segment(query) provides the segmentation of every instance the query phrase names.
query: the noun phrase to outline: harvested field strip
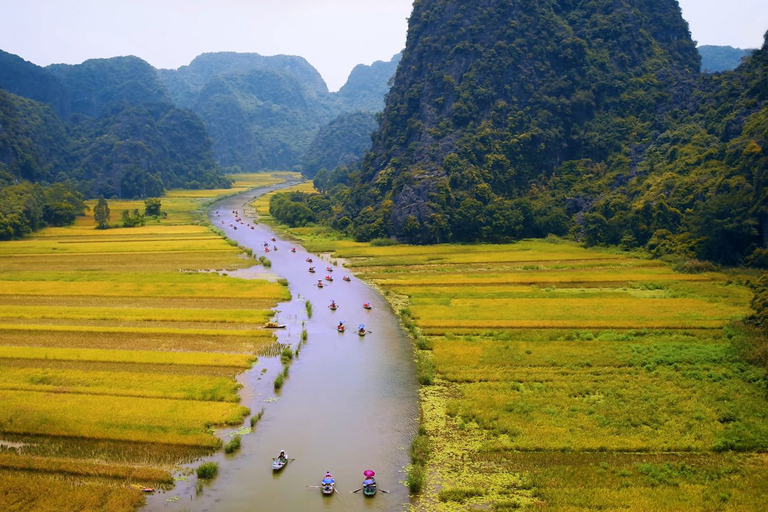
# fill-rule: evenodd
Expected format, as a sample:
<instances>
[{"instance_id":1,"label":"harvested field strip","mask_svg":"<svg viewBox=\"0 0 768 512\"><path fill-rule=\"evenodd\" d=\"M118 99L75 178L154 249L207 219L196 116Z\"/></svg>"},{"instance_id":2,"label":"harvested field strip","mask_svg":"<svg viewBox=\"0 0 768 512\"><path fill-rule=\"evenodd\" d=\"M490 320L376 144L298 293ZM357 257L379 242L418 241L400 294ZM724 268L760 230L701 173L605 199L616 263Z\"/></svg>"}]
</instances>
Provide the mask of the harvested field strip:
<instances>
[{"instance_id":1,"label":"harvested field strip","mask_svg":"<svg viewBox=\"0 0 768 512\"><path fill-rule=\"evenodd\" d=\"M79 270L96 271L100 270L112 272L116 271L131 272L136 270L137 259L135 254L126 253L124 254L110 254L108 258L94 258L93 255L75 254L50 255L52 254L4 256L0 257L0 272L28 271L31 265L50 270L73 271ZM184 253L183 260L165 257L153 258L146 258L142 260L142 269L146 271L167 272L177 272L181 269L190 269L194 271L214 269L230 269L247 268L253 266L253 260L235 252L188 252Z\"/></svg>"},{"instance_id":2,"label":"harvested field strip","mask_svg":"<svg viewBox=\"0 0 768 512\"><path fill-rule=\"evenodd\" d=\"M248 367L232 366L204 365L193 365L142 363L54 359L26 359L4 358L0 357L0 368L36 368L43 371L48 369L72 371L121 372L144 374L169 374L220 377L231 379Z\"/></svg>"},{"instance_id":3,"label":"harvested field strip","mask_svg":"<svg viewBox=\"0 0 768 512\"><path fill-rule=\"evenodd\" d=\"M248 413L247 408L229 403L155 399L151 398L131 398L20 391L0 391L0 402L4 403L0 411L0 431L15 434L28 434L151 442L207 447L215 447L221 442L207 431L209 426L228 424L233 425L240 424Z\"/></svg>"},{"instance_id":4,"label":"harvested field strip","mask_svg":"<svg viewBox=\"0 0 768 512\"><path fill-rule=\"evenodd\" d=\"M239 385L230 379L218 377L126 372L105 372L30 368L13 368L5 367L0 375L0 389L5 390L34 391L43 391L63 393L175 399L208 401L239 402L237 392Z\"/></svg>"},{"instance_id":5,"label":"harvested field strip","mask_svg":"<svg viewBox=\"0 0 768 512\"><path fill-rule=\"evenodd\" d=\"M704 274L693 275L689 274L677 274L666 268L649 268L644 270L634 269L630 271L619 269L598 269L588 272L578 269L571 271L556 270L531 272L525 271L506 273L482 273L478 274L452 273L421 275L402 274L396 277L386 274L371 274L367 276L383 286L392 287L404 285L435 285L446 286L485 285L510 285L559 284L564 283L577 284L628 283L632 282L681 281L712 281L714 277Z\"/></svg>"},{"instance_id":6,"label":"harvested field strip","mask_svg":"<svg viewBox=\"0 0 768 512\"><path fill-rule=\"evenodd\" d=\"M357 274L400 274L421 273L426 274L450 272L451 273L488 271L496 273L501 272L528 270L598 269L605 268L617 269L636 268L657 268L665 266L662 262L651 260L625 259L616 259L612 260L567 260L545 261L540 260L530 261L493 263L489 262L481 262L454 264L449 266L442 262L431 264L402 264L402 260L397 265L377 265L378 260L357 261L352 259L347 266L355 269Z\"/></svg>"},{"instance_id":7,"label":"harvested field strip","mask_svg":"<svg viewBox=\"0 0 768 512\"><path fill-rule=\"evenodd\" d=\"M0 330L0 345L23 347L90 349L129 349L137 351L159 351L165 353L208 352L218 352L230 354L253 354L258 355L268 352L276 343L274 336L260 337L228 336L231 331L221 330L218 336L193 335L185 334L181 329L167 329L162 333L134 332L121 331L104 335L101 328L95 328L88 331L39 330L35 331L26 330ZM269 333L266 329L258 332Z\"/></svg>"},{"instance_id":8,"label":"harvested field strip","mask_svg":"<svg viewBox=\"0 0 768 512\"><path fill-rule=\"evenodd\" d=\"M147 466L134 466L109 464L64 458L22 456L11 453L0 453L0 469L29 471L37 473L56 473L66 475L109 478L139 482L162 484L173 484L173 478L169 472L159 468Z\"/></svg>"},{"instance_id":9,"label":"harvested field strip","mask_svg":"<svg viewBox=\"0 0 768 512\"><path fill-rule=\"evenodd\" d=\"M219 282L212 282L202 285L203 282L192 279L188 282L126 282L92 281L86 286L76 282L48 281L0 281L0 295L42 295L46 296L57 295L77 296L136 297L175 297L232 298L286 300L290 297L286 287L265 281L234 280L226 281L222 277Z\"/></svg>"},{"instance_id":10,"label":"harvested field strip","mask_svg":"<svg viewBox=\"0 0 768 512\"><path fill-rule=\"evenodd\" d=\"M461 326L476 326L465 322L489 321L492 327L496 321L500 327L508 326L503 320L514 323L532 321L559 323L570 322L576 325L592 322L601 325L612 321L622 325L628 322L637 324L650 323L670 323L674 325L700 321L708 322L738 319L749 313L749 309L728 305L711 303L693 299L679 299L593 298L578 298L452 299L446 304L436 304L418 300L411 309L417 318L429 325L430 321L446 321L442 325L449 325L452 321Z\"/></svg>"},{"instance_id":11,"label":"harvested field strip","mask_svg":"<svg viewBox=\"0 0 768 512\"><path fill-rule=\"evenodd\" d=\"M67 239L57 240L56 243L65 245L74 244L95 243L93 244L108 243L123 243L166 242L189 241L195 241L204 240L208 241L212 240L221 241L220 237L205 235L207 236L187 237L162 237L142 238L138 237L129 239L127 238L95 239L89 239L71 240Z\"/></svg>"},{"instance_id":12,"label":"harvested field strip","mask_svg":"<svg viewBox=\"0 0 768 512\"><path fill-rule=\"evenodd\" d=\"M110 350L67 348L44 348L34 347L0 346L0 359L37 359L71 361L82 361L166 365L201 366L230 367L246 369L251 367L256 359L253 355L243 354L172 352L132 350Z\"/></svg>"},{"instance_id":13,"label":"harvested field strip","mask_svg":"<svg viewBox=\"0 0 768 512\"><path fill-rule=\"evenodd\" d=\"M58 475L31 475L27 473L20 474L12 471L0 470L0 494L5 511L65 512L107 510L111 512L133 512L140 507L144 500L141 492L123 484L99 479L87 479Z\"/></svg>"},{"instance_id":14,"label":"harvested field strip","mask_svg":"<svg viewBox=\"0 0 768 512\"><path fill-rule=\"evenodd\" d=\"M270 310L242 310L192 309L128 308L78 307L60 306L56 307L34 306L22 306L4 305L0 313L0 318L7 318L28 320L33 319L101 320L125 322L148 322L152 321L173 322L220 323L252 324L265 322L275 313Z\"/></svg>"},{"instance_id":15,"label":"harvested field strip","mask_svg":"<svg viewBox=\"0 0 768 512\"><path fill-rule=\"evenodd\" d=\"M211 238L207 237L185 241L171 240L167 241L157 240L146 240L141 243L111 241L107 244L96 242L85 242L78 244L65 244L60 241L37 240L7 241L0 245L0 257L39 254L73 254L94 255L127 253L148 254L160 254L170 252L202 252L239 253L238 249L227 244L220 238Z\"/></svg>"},{"instance_id":16,"label":"harvested field strip","mask_svg":"<svg viewBox=\"0 0 768 512\"><path fill-rule=\"evenodd\" d=\"M268 310L275 305L275 299L255 299L243 298L239 299L195 297L164 297L160 298L144 297L107 297L73 296L59 295L49 296L0 295L0 306L12 305L25 306L46 306L96 307L119 308L140 308L193 309L197 310L210 309L228 310L233 309Z\"/></svg>"},{"instance_id":17,"label":"harvested field strip","mask_svg":"<svg viewBox=\"0 0 768 512\"><path fill-rule=\"evenodd\" d=\"M151 224L132 228L101 230L94 230L92 222L87 228L74 226L68 227L49 227L34 234L29 240L71 239L77 237L88 237L92 239L106 239L116 237L141 236L145 237L156 236L170 237L175 235L182 236L196 235L207 236L211 234L210 229L204 226L188 225L172 226L161 224Z\"/></svg>"},{"instance_id":18,"label":"harvested field strip","mask_svg":"<svg viewBox=\"0 0 768 512\"><path fill-rule=\"evenodd\" d=\"M668 320L644 322L640 321L596 320L586 320L581 322L568 320L497 320L490 321L466 320L419 319L419 325L424 327L432 335L456 333L455 329L471 329L475 332L487 332L491 330L518 329L643 329L720 329L726 324L727 320Z\"/></svg>"},{"instance_id":19,"label":"harvested field strip","mask_svg":"<svg viewBox=\"0 0 768 512\"><path fill-rule=\"evenodd\" d=\"M181 336L218 336L273 339L273 333L267 329L253 330L227 330L205 329L184 329L162 328L122 327L103 327L60 325L34 325L12 324L0 324L0 331L20 331L31 332L35 331L46 332L79 332L109 334L125 333L140 334L171 334Z\"/></svg>"}]
</instances>

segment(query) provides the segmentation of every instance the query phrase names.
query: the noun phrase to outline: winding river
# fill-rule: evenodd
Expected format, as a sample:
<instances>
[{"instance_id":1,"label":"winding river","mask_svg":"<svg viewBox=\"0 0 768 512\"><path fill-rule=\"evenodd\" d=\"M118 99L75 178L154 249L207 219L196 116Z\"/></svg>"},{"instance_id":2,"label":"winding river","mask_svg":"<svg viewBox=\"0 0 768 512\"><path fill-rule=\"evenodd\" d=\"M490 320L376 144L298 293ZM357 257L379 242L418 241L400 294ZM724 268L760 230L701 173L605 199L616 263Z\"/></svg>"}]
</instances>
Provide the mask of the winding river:
<instances>
[{"instance_id":1,"label":"winding river","mask_svg":"<svg viewBox=\"0 0 768 512\"><path fill-rule=\"evenodd\" d=\"M218 476L196 493L194 474L177 484L176 489L148 497L145 511L319 511L402 510L409 500L403 468L409 463L409 447L416 430L418 413L417 388L411 343L383 296L326 257L307 253L300 245L282 240L266 226L257 223L254 229L235 223L233 209L243 214L245 204L281 185L242 193L215 203L209 208L210 221L243 246L253 249L255 256L264 254L264 242L269 241L271 269L257 267L232 274L244 278L287 278L293 300L278 305L276 319L288 328L275 331L282 342L295 348L305 327L309 336L279 393L273 390L273 380L281 369L279 358L262 358L252 370L240 375L242 403L255 413L264 408L264 414L253 433L243 436L242 449L233 455L216 454L209 459L221 462ZM364 469L375 469L379 489L390 491L371 498L350 492L361 487ZM323 497L316 487L327 470L334 475L339 493ZM271 461L283 448L293 461L277 474L272 472ZM316 282L327 275L326 266L333 266L334 281L319 289ZM354 329L363 322L370 332L360 338ZM335 328L341 319L347 324L347 333L338 333ZM307 258L312 257L317 274L309 274ZM310 319L307 314L304 301L309 299L314 309ZM333 298L340 308L333 312L327 307ZM252 223L254 217L245 215L242 221ZM351 276L351 282L342 281L343 275ZM368 300L372 310L361 307ZM227 431L219 433L226 439Z\"/></svg>"}]
</instances>

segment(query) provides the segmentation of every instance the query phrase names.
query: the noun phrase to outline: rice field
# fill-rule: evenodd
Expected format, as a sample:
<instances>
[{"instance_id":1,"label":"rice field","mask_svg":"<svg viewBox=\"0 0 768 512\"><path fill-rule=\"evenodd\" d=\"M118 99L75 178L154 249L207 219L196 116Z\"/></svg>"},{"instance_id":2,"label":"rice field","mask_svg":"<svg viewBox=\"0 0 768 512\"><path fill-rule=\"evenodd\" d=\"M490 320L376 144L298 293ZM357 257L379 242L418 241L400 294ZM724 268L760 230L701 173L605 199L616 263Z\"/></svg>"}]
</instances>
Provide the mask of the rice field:
<instances>
[{"instance_id":1,"label":"rice field","mask_svg":"<svg viewBox=\"0 0 768 512\"><path fill-rule=\"evenodd\" d=\"M322 227L284 229L313 251L327 253L379 288L401 314L405 326L415 334L423 416L420 430L430 447L421 483L423 490L410 509L424 511L540 509L562 511L609 510L635 511L764 510L768 497L768 400L766 371L742 361L733 345L739 335L731 323L749 314L751 294L738 272L681 274L664 262L614 250L585 248L562 239L528 240L513 244L418 246L356 243ZM264 197L254 205L263 212L270 198Z\"/></svg>"},{"instance_id":2,"label":"rice field","mask_svg":"<svg viewBox=\"0 0 768 512\"><path fill-rule=\"evenodd\" d=\"M141 486L168 486L174 466L218 449L222 443L212 432L217 425L241 425L250 412L238 403L236 374L251 368L260 354L275 350L274 335L261 327L277 303L290 298L286 287L276 283L228 277L228 272L253 266L256 262L206 227L200 212L211 199L262 185L278 183L294 175L241 175L234 189L223 191L173 191L161 200L165 216L136 228L120 228L120 211L145 208L143 201L109 201L114 227L96 231L91 212L69 227L46 229L26 239L0 243L0 510L87 510L134 511L143 501Z\"/></svg>"}]
</instances>

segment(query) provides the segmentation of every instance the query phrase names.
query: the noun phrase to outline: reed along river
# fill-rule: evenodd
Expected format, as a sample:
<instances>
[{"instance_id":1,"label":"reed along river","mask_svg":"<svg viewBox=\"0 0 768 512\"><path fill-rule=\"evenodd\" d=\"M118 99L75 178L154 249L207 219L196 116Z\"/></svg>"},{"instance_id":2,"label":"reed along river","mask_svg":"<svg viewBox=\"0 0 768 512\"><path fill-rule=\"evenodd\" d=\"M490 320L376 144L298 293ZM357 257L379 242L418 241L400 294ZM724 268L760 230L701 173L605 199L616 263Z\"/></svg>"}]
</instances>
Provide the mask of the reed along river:
<instances>
[{"instance_id":1,"label":"reed along river","mask_svg":"<svg viewBox=\"0 0 768 512\"><path fill-rule=\"evenodd\" d=\"M232 455L219 453L209 459L220 463L219 475L196 494L194 474L178 484L174 490L149 496L144 511L234 511L402 511L409 499L403 469L409 462L409 448L418 424L417 386L412 344L385 299L342 267L334 266L332 283L325 282L330 259L307 253L300 245L281 239L266 226L257 224L253 230L235 222L234 209L244 214L244 204L278 186L239 194L211 205L209 212L210 221L242 246L251 248L256 256L264 255L273 262L269 274L287 279L293 300L278 306L277 320L288 328L275 331L281 341L295 348L301 337L303 321L309 336L293 364L281 390L275 393L272 382L282 368L278 358L261 358L253 370L240 375L242 403L255 413L264 408L264 415L252 433L243 436L241 450ZM363 470L374 469L379 489L391 491L369 498L349 492L362 487ZM316 487L327 470L333 474L339 493L324 497ZM276 474L272 472L271 461L283 449L293 461ZM232 273L240 277L260 278L266 274L262 267ZM364 324L370 332L362 338L356 332L357 324ZM346 322L347 332L338 333L336 328L340 319ZM306 258L311 257L317 273L309 274ZM312 303L313 317L306 316L305 299ZM327 308L332 298L340 306L335 312ZM243 216L243 222L253 224L253 217ZM362 308L365 301L371 302L372 310ZM269 243L270 253L264 253L264 241ZM316 286L319 278L326 285L321 289ZM349 274L351 282L341 280Z\"/></svg>"}]
</instances>

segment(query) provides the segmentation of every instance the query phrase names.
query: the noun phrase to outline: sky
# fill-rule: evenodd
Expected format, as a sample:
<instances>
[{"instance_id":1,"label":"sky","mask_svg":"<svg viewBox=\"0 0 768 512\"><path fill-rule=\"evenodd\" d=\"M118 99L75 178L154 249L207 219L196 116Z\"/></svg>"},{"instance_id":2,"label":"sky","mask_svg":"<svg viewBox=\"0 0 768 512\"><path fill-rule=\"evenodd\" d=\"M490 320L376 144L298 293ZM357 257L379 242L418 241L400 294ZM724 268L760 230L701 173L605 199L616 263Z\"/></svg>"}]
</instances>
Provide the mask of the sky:
<instances>
[{"instance_id":1,"label":"sky","mask_svg":"<svg viewBox=\"0 0 768 512\"><path fill-rule=\"evenodd\" d=\"M200 53L221 51L254 52L264 55L288 54L303 56L321 73L332 91L340 89L355 65L389 59L404 48L409 17L413 0L0 0L0 10L4 19L0 33L0 48L42 66L54 63L76 64L91 58L104 58L125 55L136 55L158 68L175 68L185 65ZM760 48L768 25L768 1L762 0L680 0L684 16L690 25L693 38L700 44L727 45L744 48Z\"/></svg>"}]
</instances>

